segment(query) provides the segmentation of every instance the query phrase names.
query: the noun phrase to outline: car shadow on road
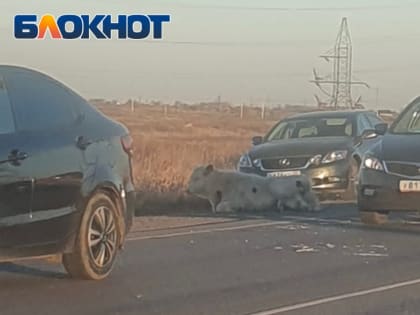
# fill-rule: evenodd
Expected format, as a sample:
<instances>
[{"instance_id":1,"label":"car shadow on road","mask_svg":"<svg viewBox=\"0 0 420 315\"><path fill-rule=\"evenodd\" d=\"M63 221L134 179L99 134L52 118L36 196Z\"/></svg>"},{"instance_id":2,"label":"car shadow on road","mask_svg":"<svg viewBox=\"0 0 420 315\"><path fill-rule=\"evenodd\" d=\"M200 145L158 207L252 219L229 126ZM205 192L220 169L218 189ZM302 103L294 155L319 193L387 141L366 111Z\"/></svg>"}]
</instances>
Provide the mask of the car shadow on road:
<instances>
[{"instance_id":1,"label":"car shadow on road","mask_svg":"<svg viewBox=\"0 0 420 315\"><path fill-rule=\"evenodd\" d=\"M9 262L0 263L0 272L5 273L18 274L25 275L33 277L41 278L58 279L67 279L68 275L64 273L50 270L45 270L30 266L13 263Z\"/></svg>"}]
</instances>

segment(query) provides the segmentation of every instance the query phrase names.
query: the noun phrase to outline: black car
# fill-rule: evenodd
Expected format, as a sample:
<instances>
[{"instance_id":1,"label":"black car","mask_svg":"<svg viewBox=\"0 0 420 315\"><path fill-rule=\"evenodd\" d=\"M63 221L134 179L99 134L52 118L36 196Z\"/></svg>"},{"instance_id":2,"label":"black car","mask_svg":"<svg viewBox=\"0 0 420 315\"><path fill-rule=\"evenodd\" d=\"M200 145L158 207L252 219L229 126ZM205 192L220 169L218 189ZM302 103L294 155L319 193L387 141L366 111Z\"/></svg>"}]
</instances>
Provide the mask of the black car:
<instances>
[{"instance_id":1,"label":"black car","mask_svg":"<svg viewBox=\"0 0 420 315\"><path fill-rule=\"evenodd\" d=\"M334 199L341 198L350 199L354 198L354 180L358 172L364 153L374 142L378 141L378 135L385 131L386 125L374 112L366 111L320 111L295 115L279 122L263 137L258 136L253 138L253 146L249 152L241 157L238 166L239 171L267 176L289 176L303 174L307 175L312 181L313 187L322 199Z\"/></svg>"},{"instance_id":2,"label":"black car","mask_svg":"<svg viewBox=\"0 0 420 315\"><path fill-rule=\"evenodd\" d=\"M359 179L358 196L358 206L362 216L362 220L368 223L380 223L385 221L387 214L391 211L420 211L420 205L420 97L409 104L393 123L389 130L381 140L371 148L364 159L360 173Z\"/></svg>"},{"instance_id":3,"label":"black car","mask_svg":"<svg viewBox=\"0 0 420 315\"><path fill-rule=\"evenodd\" d=\"M39 72L15 66L0 66L0 261L9 261L23 258L62 254L62 262L71 276L88 279L103 279L111 272L117 254L123 243L132 223L135 195L131 167L132 140L126 128L104 116L73 91L57 81Z\"/></svg>"}]
</instances>

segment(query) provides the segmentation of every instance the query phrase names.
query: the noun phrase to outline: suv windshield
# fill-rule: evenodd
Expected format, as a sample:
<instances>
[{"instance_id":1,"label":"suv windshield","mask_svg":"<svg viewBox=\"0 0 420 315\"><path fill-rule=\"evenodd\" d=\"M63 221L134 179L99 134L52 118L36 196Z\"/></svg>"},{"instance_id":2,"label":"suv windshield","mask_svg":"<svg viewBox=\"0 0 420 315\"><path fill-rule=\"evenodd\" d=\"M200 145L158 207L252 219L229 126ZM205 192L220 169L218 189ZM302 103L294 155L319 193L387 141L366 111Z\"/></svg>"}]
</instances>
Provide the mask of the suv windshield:
<instances>
[{"instance_id":1,"label":"suv windshield","mask_svg":"<svg viewBox=\"0 0 420 315\"><path fill-rule=\"evenodd\" d=\"M353 135L353 123L350 119L341 117L336 117L332 118L320 118L298 119L285 121L278 124L267 136L267 141L272 141L288 139L307 138L332 137L348 137Z\"/></svg>"},{"instance_id":2,"label":"suv windshield","mask_svg":"<svg viewBox=\"0 0 420 315\"><path fill-rule=\"evenodd\" d=\"M420 134L420 103L410 106L405 112L403 112L399 118L391 128L391 133L398 134Z\"/></svg>"}]
</instances>

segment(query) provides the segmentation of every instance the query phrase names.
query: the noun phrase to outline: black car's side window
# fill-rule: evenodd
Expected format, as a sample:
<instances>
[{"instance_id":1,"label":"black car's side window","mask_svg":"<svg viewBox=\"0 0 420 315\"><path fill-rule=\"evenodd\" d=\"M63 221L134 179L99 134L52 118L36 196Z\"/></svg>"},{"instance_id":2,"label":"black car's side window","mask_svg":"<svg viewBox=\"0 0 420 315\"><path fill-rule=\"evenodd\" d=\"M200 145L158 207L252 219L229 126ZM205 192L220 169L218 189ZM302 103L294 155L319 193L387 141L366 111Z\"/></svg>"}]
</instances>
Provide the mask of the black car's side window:
<instances>
[{"instance_id":1,"label":"black car's side window","mask_svg":"<svg viewBox=\"0 0 420 315\"><path fill-rule=\"evenodd\" d=\"M37 73L27 72L17 72L7 77L7 85L11 101L14 109L17 127L19 130L30 131L56 129L71 125L77 118L73 96L67 89L57 82L49 78Z\"/></svg>"},{"instance_id":2,"label":"black car's side window","mask_svg":"<svg viewBox=\"0 0 420 315\"><path fill-rule=\"evenodd\" d=\"M7 91L6 86L2 77L0 75L0 134L9 134L14 132L15 131L14 120L13 114Z\"/></svg>"}]
</instances>

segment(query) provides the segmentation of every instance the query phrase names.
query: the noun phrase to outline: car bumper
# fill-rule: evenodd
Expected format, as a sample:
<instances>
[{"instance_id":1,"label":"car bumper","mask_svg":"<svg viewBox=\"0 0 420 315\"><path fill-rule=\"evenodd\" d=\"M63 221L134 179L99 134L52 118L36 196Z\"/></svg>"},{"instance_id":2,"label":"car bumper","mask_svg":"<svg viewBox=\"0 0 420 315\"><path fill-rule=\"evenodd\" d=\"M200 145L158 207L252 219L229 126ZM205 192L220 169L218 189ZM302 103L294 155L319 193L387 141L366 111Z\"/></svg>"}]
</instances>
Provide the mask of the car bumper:
<instances>
[{"instance_id":1,"label":"car bumper","mask_svg":"<svg viewBox=\"0 0 420 315\"><path fill-rule=\"evenodd\" d=\"M361 211L416 211L420 210L420 193L415 192L405 193L400 192L399 185L400 180L407 179L403 177L373 170L363 169L360 173L358 192L358 206Z\"/></svg>"},{"instance_id":2,"label":"car bumper","mask_svg":"<svg viewBox=\"0 0 420 315\"><path fill-rule=\"evenodd\" d=\"M342 193L348 189L349 183L348 178L349 180L350 163L344 160L337 162L317 167L311 167L304 169L300 169L301 173L311 179L314 191L320 194L338 193ZM263 176L266 176L270 173L275 172L275 170L268 171L253 167L248 168L240 168L239 170L240 172L256 174ZM277 171L283 171L282 169Z\"/></svg>"}]
</instances>

